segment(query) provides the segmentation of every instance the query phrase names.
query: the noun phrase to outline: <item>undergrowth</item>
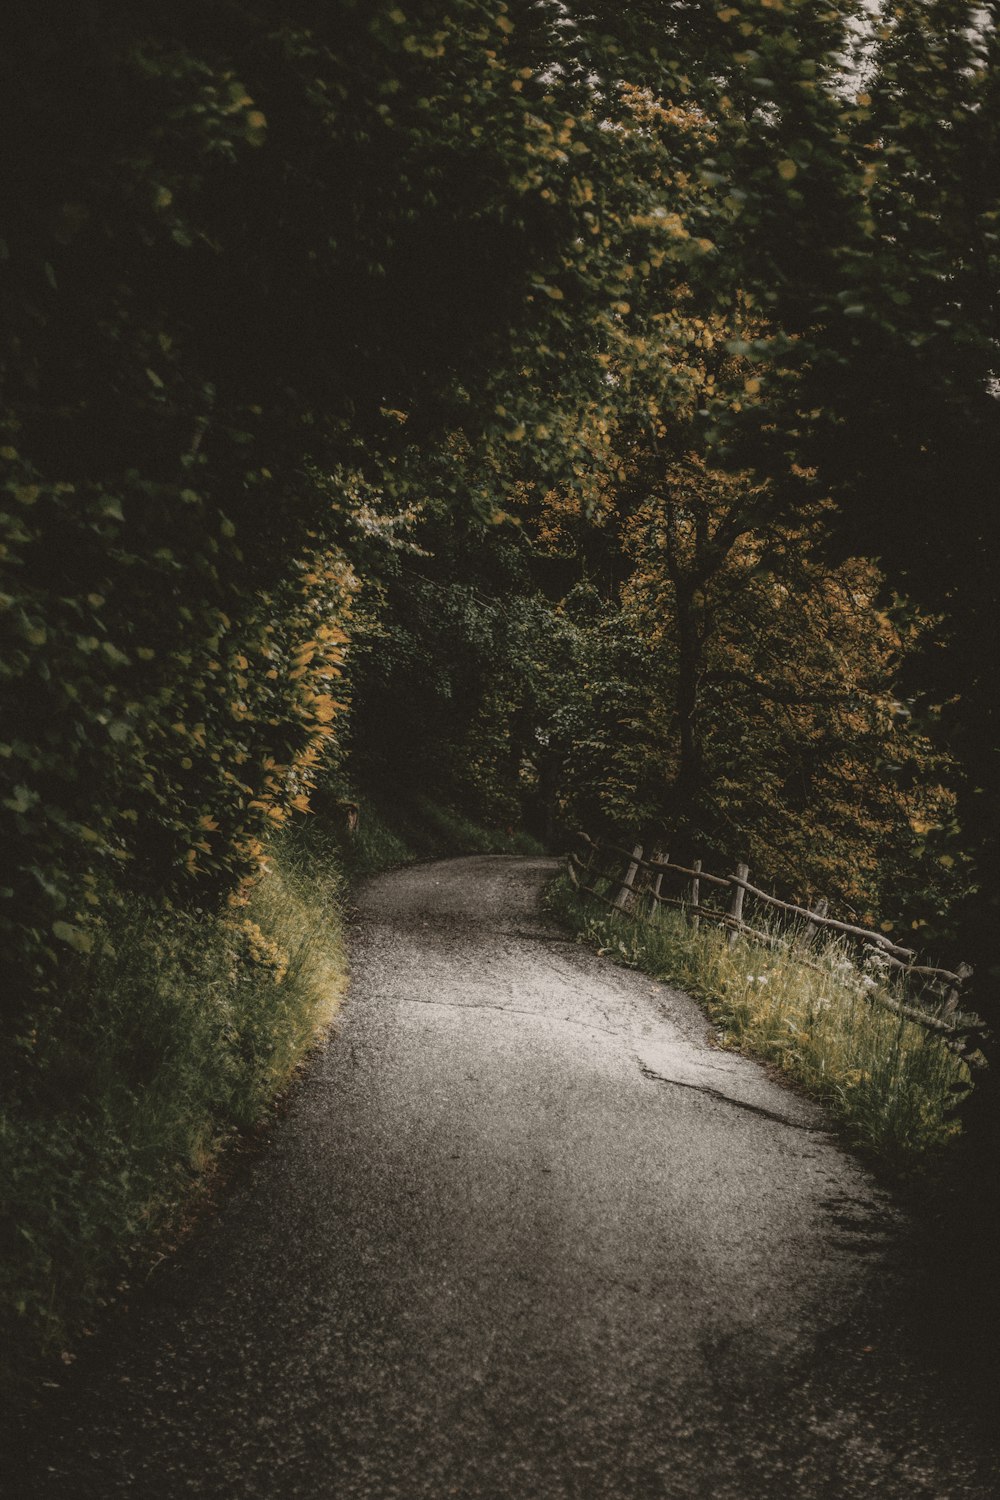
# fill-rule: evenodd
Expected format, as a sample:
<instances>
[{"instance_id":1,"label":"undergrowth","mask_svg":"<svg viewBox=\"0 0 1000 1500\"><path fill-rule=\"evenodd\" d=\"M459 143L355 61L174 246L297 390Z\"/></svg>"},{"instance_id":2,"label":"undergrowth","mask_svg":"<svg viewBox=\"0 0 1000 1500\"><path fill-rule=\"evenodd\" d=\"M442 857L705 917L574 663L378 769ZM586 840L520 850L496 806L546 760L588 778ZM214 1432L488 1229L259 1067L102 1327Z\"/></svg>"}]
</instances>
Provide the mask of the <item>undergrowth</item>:
<instances>
[{"instance_id":1,"label":"undergrowth","mask_svg":"<svg viewBox=\"0 0 1000 1500\"><path fill-rule=\"evenodd\" d=\"M207 1166L235 1131L254 1126L332 1017L346 985L346 963L335 868L316 841L286 834L274 842L265 873L244 907L219 913L175 911L133 898L119 904L117 920L77 981L27 1039L20 1065L5 1071L5 1097L0 1116L3 1203L0 1212L0 1384L9 1390L29 1380L41 1359L61 1350L98 1314L122 1276L190 1212L193 1192Z\"/></svg>"},{"instance_id":2,"label":"undergrowth","mask_svg":"<svg viewBox=\"0 0 1000 1500\"><path fill-rule=\"evenodd\" d=\"M971 1086L969 1070L934 1033L880 1006L877 998L897 995L891 979L876 967L859 968L843 943L834 940L775 949L741 936L731 948L726 933L714 925L691 926L682 912L661 908L651 923L639 922L604 909L578 895L563 875L551 886L546 900L553 914L599 950L617 961L678 985L702 1001L723 1045L775 1064L832 1111L849 1143L893 1178L904 1178L927 1166L960 1132L951 1114L957 1099Z\"/></svg>"},{"instance_id":3,"label":"undergrowth","mask_svg":"<svg viewBox=\"0 0 1000 1500\"><path fill-rule=\"evenodd\" d=\"M485 828L457 810L442 805L425 796L389 804L371 800L361 802L356 832L343 848L343 863L351 875L361 877L416 860L482 853L536 854L543 851L540 843L524 831Z\"/></svg>"}]
</instances>

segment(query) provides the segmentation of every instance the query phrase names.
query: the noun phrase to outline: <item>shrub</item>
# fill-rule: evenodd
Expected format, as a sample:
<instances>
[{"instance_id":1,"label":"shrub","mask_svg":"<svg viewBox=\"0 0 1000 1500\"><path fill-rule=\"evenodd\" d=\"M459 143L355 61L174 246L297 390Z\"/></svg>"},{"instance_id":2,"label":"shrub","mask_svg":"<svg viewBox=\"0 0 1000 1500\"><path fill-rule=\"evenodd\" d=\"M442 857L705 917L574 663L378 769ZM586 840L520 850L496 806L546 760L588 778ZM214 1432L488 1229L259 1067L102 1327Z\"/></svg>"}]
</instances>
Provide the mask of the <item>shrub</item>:
<instances>
[{"instance_id":1,"label":"shrub","mask_svg":"<svg viewBox=\"0 0 1000 1500\"><path fill-rule=\"evenodd\" d=\"M213 911L168 911L141 897L118 903L116 922L81 962L69 988L33 1029L0 1119L3 1168L0 1288L6 1385L30 1374L39 1355L58 1349L101 1306L130 1260L140 1257L190 1210L193 1186L235 1130L255 1125L330 1020L347 983L337 876L323 847L287 833L272 839L256 884L233 905Z\"/></svg>"}]
</instances>

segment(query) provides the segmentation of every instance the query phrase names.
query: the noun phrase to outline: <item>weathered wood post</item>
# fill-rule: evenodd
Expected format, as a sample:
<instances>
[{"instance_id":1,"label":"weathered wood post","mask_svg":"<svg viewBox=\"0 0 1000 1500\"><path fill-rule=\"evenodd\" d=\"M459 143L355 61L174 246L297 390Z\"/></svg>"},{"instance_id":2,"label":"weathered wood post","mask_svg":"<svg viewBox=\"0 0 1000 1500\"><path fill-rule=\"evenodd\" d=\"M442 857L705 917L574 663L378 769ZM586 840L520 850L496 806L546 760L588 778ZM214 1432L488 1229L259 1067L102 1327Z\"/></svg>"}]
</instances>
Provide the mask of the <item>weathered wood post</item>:
<instances>
[{"instance_id":1,"label":"weathered wood post","mask_svg":"<svg viewBox=\"0 0 1000 1500\"><path fill-rule=\"evenodd\" d=\"M804 931L804 939L807 946L812 944L820 931L819 925L811 920L807 920ZM811 910L811 915L816 917L823 918L827 916L829 903L827 897L821 897Z\"/></svg>"},{"instance_id":2,"label":"weathered wood post","mask_svg":"<svg viewBox=\"0 0 1000 1500\"><path fill-rule=\"evenodd\" d=\"M659 912L664 871L658 870L653 879L651 888L652 896L652 914L654 915ZM658 849L652 856L652 863L657 864L666 864L669 859L669 854Z\"/></svg>"},{"instance_id":3,"label":"weathered wood post","mask_svg":"<svg viewBox=\"0 0 1000 1500\"><path fill-rule=\"evenodd\" d=\"M702 860L698 858L692 861L692 869L696 872L690 881L690 889L691 925L694 930L698 930L700 926L699 906L700 902L700 882L699 875L702 868Z\"/></svg>"},{"instance_id":4,"label":"weathered wood post","mask_svg":"<svg viewBox=\"0 0 1000 1500\"><path fill-rule=\"evenodd\" d=\"M948 991L944 1001L943 1010L946 1014L954 1012L958 1007L961 997L961 993L965 983L973 974L973 968L963 961L956 970L956 977L960 982Z\"/></svg>"},{"instance_id":5,"label":"weathered wood post","mask_svg":"<svg viewBox=\"0 0 1000 1500\"><path fill-rule=\"evenodd\" d=\"M634 881L639 868L638 861L642 860L643 852L642 844L636 844L633 849L632 858L628 866L617 896L614 903L614 907L623 912L627 911L628 904L632 896Z\"/></svg>"},{"instance_id":6,"label":"weathered wood post","mask_svg":"<svg viewBox=\"0 0 1000 1500\"><path fill-rule=\"evenodd\" d=\"M357 831L360 811L359 805L355 802L344 799L339 799L336 803L337 815L341 822L344 832L353 837Z\"/></svg>"},{"instance_id":7,"label":"weathered wood post","mask_svg":"<svg viewBox=\"0 0 1000 1500\"><path fill-rule=\"evenodd\" d=\"M733 921L729 934L729 947L733 948L739 935L738 924L742 924L742 917L745 894L745 883L749 876L749 866L744 863L738 863L736 877L730 909L730 915Z\"/></svg>"}]
</instances>

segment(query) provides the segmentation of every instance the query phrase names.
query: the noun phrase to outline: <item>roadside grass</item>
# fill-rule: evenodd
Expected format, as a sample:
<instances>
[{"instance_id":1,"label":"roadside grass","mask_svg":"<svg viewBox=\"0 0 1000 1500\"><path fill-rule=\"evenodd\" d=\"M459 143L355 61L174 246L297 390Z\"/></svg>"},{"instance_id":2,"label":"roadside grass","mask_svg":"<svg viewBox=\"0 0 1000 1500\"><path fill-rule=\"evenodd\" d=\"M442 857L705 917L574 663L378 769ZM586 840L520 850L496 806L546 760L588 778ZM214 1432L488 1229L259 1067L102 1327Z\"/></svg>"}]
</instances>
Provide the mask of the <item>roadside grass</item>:
<instances>
[{"instance_id":1,"label":"roadside grass","mask_svg":"<svg viewBox=\"0 0 1000 1500\"><path fill-rule=\"evenodd\" d=\"M67 1348L121 1286L122 1280L189 1216L206 1169L237 1131L255 1126L333 1017L346 985L347 966L339 904L339 878L320 841L284 834L273 844L267 871L242 909L220 913L167 911L134 898L121 901L114 927L74 987L34 1030L25 1061L14 1071L0 1115L0 1247L0 1390L29 1386L41 1362Z\"/></svg>"},{"instance_id":2,"label":"roadside grass","mask_svg":"<svg viewBox=\"0 0 1000 1500\"><path fill-rule=\"evenodd\" d=\"M550 885L546 904L553 915L601 953L684 989L703 1003L722 1045L776 1065L808 1093L826 1105L839 1124L848 1143L896 1180L911 1178L936 1160L961 1131L952 1114L957 1099L971 1087L969 1069L934 1033L879 1006L877 997L900 998L892 979L875 967L859 968L841 941L799 942L787 948L772 948L742 937L730 948L727 933L712 924L693 929L682 912L662 908L650 924L600 909L576 893L564 875Z\"/></svg>"}]
</instances>

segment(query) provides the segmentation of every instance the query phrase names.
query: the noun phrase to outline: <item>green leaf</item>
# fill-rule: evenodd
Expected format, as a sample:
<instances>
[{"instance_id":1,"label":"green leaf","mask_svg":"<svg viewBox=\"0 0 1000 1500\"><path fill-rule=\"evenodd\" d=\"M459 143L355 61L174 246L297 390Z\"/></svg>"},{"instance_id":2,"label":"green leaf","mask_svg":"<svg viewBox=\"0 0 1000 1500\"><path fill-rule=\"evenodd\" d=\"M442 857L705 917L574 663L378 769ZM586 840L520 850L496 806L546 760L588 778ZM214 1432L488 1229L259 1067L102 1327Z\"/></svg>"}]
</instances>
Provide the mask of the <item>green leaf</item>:
<instances>
[{"instance_id":1,"label":"green leaf","mask_svg":"<svg viewBox=\"0 0 1000 1500\"><path fill-rule=\"evenodd\" d=\"M66 943L78 952L85 953L91 952L93 948L93 937L79 928L62 920L57 920L52 925L52 933L58 940Z\"/></svg>"}]
</instances>

